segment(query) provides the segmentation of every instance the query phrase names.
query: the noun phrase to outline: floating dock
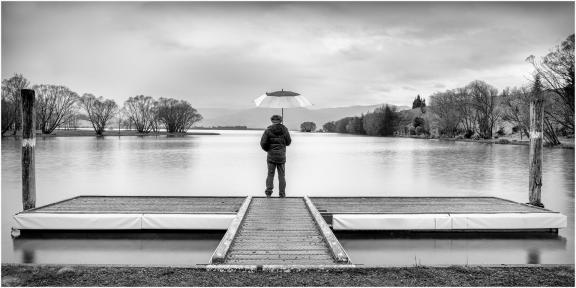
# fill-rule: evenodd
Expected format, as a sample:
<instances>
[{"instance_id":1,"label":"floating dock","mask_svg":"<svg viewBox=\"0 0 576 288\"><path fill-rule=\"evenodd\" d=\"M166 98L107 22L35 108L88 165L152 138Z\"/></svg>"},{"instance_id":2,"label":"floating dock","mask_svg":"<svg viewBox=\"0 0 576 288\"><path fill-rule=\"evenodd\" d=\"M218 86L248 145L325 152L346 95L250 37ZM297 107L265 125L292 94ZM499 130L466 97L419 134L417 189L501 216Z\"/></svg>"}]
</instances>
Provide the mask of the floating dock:
<instances>
[{"instance_id":1,"label":"floating dock","mask_svg":"<svg viewBox=\"0 0 576 288\"><path fill-rule=\"evenodd\" d=\"M184 230L226 230L234 218L246 197L187 197L123 196L80 196L65 200L19 213L14 216L15 224L14 228L22 230L153 230L159 229Z\"/></svg>"},{"instance_id":2,"label":"floating dock","mask_svg":"<svg viewBox=\"0 0 576 288\"><path fill-rule=\"evenodd\" d=\"M372 230L425 231L448 231L452 232L465 231L548 231L557 232L557 229L566 227L567 219L565 215L542 208L494 197L313 197L311 199L333 230Z\"/></svg>"},{"instance_id":3,"label":"floating dock","mask_svg":"<svg viewBox=\"0 0 576 288\"><path fill-rule=\"evenodd\" d=\"M552 230L566 227L566 216L549 210L495 197L343 197L263 198L255 197L262 209L269 205L268 216L260 215L272 219L284 210L296 209L289 205L284 208L276 207L278 201L286 200L291 203L296 199L309 206L314 206L332 230L435 230L446 231L491 230L513 231L520 230ZM185 230L227 230L243 206L251 197L192 197L140 196L79 196L19 213L14 216L14 228L22 230L151 230L162 229ZM295 224L301 220L285 219ZM269 201L260 203L261 199Z\"/></svg>"},{"instance_id":4,"label":"floating dock","mask_svg":"<svg viewBox=\"0 0 576 288\"><path fill-rule=\"evenodd\" d=\"M316 265L334 265L342 267L353 264L334 234L332 230L357 231L365 230L374 231L500 232L556 232L567 225L567 218L562 214L545 209L494 197L296 197L280 198L250 197L172 197L132 196L79 196L19 213L14 216L14 228L20 230L48 231L53 230L143 230L227 230L209 262L218 266L241 265L289 266Z\"/></svg>"}]
</instances>

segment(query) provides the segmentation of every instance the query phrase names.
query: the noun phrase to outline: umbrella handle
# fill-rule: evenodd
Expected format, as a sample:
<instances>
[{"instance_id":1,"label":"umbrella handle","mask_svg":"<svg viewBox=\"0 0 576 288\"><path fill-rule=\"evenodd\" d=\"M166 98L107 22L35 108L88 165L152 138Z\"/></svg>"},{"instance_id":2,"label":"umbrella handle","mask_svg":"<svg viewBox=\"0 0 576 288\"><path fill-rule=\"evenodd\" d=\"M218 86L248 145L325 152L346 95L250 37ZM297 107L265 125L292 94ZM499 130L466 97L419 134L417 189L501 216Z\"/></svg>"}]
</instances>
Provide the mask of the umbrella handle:
<instances>
[{"instance_id":1,"label":"umbrella handle","mask_svg":"<svg viewBox=\"0 0 576 288\"><path fill-rule=\"evenodd\" d=\"M282 124L284 119L283 112L283 108L281 108L282 113L281 111L282 115L282 122L281 122Z\"/></svg>"}]
</instances>

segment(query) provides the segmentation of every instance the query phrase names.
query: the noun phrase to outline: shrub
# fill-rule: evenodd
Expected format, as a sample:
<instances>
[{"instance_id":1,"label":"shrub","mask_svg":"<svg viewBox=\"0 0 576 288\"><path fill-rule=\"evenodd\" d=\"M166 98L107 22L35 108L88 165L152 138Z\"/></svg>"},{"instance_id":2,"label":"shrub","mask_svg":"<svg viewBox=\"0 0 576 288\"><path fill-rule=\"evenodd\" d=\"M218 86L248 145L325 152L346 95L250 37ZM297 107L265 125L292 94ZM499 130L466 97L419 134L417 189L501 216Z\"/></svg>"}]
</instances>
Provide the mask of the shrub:
<instances>
[{"instance_id":1,"label":"shrub","mask_svg":"<svg viewBox=\"0 0 576 288\"><path fill-rule=\"evenodd\" d=\"M302 122L300 126L301 132L314 132L316 129L316 124L313 122Z\"/></svg>"},{"instance_id":2,"label":"shrub","mask_svg":"<svg viewBox=\"0 0 576 288\"><path fill-rule=\"evenodd\" d=\"M191 104L186 101L169 98L160 98L158 102L155 105L158 120L163 123L168 133L184 133L191 128L193 124L203 119L202 116L198 113L196 109L191 106Z\"/></svg>"},{"instance_id":3,"label":"shrub","mask_svg":"<svg viewBox=\"0 0 576 288\"><path fill-rule=\"evenodd\" d=\"M425 120L421 117L415 117L413 120L413 126L416 127L420 127L424 126L425 122Z\"/></svg>"},{"instance_id":4,"label":"shrub","mask_svg":"<svg viewBox=\"0 0 576 288\"><path fill-rule=\"evenodd\" d=\"M422 126L419 126L415 128L415 131L416 135L421 135L424 131L424 130Z\"/></svg>"}]
</instances>

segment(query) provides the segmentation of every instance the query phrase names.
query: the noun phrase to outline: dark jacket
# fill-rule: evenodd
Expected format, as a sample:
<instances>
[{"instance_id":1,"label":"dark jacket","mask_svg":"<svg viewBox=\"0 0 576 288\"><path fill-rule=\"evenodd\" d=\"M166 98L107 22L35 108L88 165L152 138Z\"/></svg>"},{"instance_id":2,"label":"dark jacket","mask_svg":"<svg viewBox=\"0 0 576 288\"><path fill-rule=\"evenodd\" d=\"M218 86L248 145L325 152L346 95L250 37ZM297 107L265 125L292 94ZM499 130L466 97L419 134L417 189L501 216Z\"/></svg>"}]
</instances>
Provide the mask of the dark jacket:
<instances>
[{"instance_id":1,"label":"dark jacket","mask_svg":"<svg viewBox=\"0 0 576 288\"><path fill-rule=\"evenodd\" d=\"M286 163L286 146L289 146L291 143L291 138L287 128L281 124L273 124L266 129L263 134L261 140L260 144L263 150L268 152L267 159L268 162L277 163Z\"/></svg>"}]
</instances>

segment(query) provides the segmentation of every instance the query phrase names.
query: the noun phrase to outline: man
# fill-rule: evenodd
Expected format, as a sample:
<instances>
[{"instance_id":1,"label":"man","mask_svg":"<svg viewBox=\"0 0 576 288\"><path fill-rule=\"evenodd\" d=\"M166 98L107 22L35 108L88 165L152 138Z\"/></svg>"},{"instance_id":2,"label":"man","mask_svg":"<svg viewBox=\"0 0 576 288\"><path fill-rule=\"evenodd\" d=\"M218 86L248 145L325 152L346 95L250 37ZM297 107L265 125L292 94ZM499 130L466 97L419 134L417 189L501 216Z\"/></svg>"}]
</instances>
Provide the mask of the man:
<instances>
[{"instance_id":1,"label":"man","mask_svg":"<svg viewBox=\"0 0 576 288\"><path fill-rule=\"evenodd\" d=\"M270 197L273 191L273 183L275 172L278 169L279 186L279 197L285 197L285 188L286 184L285 177L286 147L291 144L291 138L287 128L282 124L282 117L278 115L273 115L271 118L272 124L263 133L260 144L263 150L268 153L267 158L268 172L266 182L266 188L265 193L267 197Z\"/></svg>"}]
</instances>

